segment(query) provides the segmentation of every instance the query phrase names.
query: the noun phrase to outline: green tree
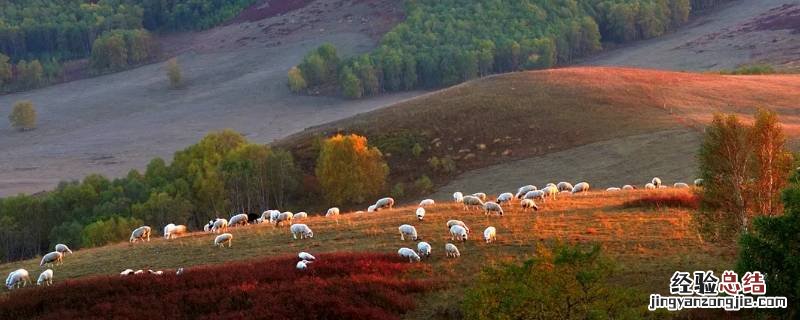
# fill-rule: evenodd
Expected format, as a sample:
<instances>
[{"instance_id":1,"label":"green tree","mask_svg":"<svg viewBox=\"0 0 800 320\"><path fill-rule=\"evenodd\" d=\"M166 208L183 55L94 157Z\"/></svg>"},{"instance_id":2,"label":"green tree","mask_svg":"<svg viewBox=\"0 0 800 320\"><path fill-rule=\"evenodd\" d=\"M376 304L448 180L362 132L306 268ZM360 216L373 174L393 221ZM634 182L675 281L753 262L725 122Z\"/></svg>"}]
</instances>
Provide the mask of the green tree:
<instances>
[{"instance_id":1,"label":"green tree","mask_svg":"<svg viewBox=\"0 0 800 320\"><path fill-rule=\"evenodd\" d=\"M302 73L298 67L292 67L288 73L288 84L291 91L296 93L306 89L307 87L307 83L303 77Z\"/></svg>"},{"instance_id":2,"label":"green tree","mask_svg":"<svg viewBox=\"0 0 800 320\"><path fill-rule=\"evenodd\" d=\"M143 221L133 218L128 218L115 216L105 220L99 220L89 224L83 229L82 236L82 243L84 247L92 247L104 245L110 243L119 242L128 239L132 230L143 225Z\"/></svg>"},{"instance_id":3,"label":"green tree","mask_svg":"<svg viewBox=\"0 0 800 320\"><path fill-rule=\"evenodd\" d=\"M328 204L335 205L358 204L378 195L383 191L388 173L388 165L384 162L381 152L376 148L369 146L365 137L353 134L349 135L338 134L323 141L321 147L315 171L324 197Z\"/></svg>"},{"instance_id":4,"label":"green tree","mask_svg":"<svg viewBox=\"0 0 800 320\"><path fill-rule=\"evenodd\" d=\"M300 171L295 164L292 154L288 151L280 149L273 149L271 153L267 156L266 164L268 187L270 191L272 202L279 208L284 208L288 206L288 202L291 196L296 193L299 186Z\"/></svg>"},{"instance_id":5,"label":"green tree","mask_svg":"<svg viewBox=\"0 0 800 320\"><path fill-rule=\"evenodd\" d=\"M17 71L18 73L17 80L23 88L33 88L38 87L42 83L43 73L43 67L41 63L37 60L33 60L29 62L22 60L17 65Z\"/></svg>"},{"instance_id":6,"label":"green tree","mask_svg":"<svg viewBox=\"0 0 800 320\"><path fill-rule=\"evenodd\" d=\"M111 32L103 35L95 40L92 46L90 62L91 67L97 72L117 71L128 67L128 52L125 41L121 33L115 32Z\"/></svg>"},{"instance_id":7,"label":"green tree","mask_svg":"<svg viewBox=\"0 0 800 320\"><path fill-rule=\"evenodd\" d=\"M167 61L166 66L166 71L168 79L169 79L170 87L174 89L180 88L183 84L183 80L181 68L176 58L172 58Z\"/></svg>"},{"instance_id":8,"label":"green tree","mask_svg":"<svg viewBox=\"0 0 800 320\"><path fill-rule=\"evenodd\" d=\"M12 66L9 62L9 57L0 53L0 91L8 84L9 84L12 78Z\"/></svg>"},{"instance_id":9,"label":"green tree","mask_svg":"<svg viewBox=\"0 0 800 320\"><path fill-rule=\"evenodd\" d=\"M11 113L9 115L9 120L12 126L16 129L21 131L30 130L36 128L37 113L32 102L27 100L25 101L20 101L16 102Z\"/></svg>"},{"instance_id":10,"label":"green tree","mask_svg":"<svg viewBox=\"0 0 800 320\"><path fill-rule=\"evenodd\" d=\"M363 89L361 83L359 79L352 71L349 67L345 67L342 73L340 82L342 87L343 95L348 98L354 99L361 98L363 94Z\"/></svg>"},{"instance_id":11,"label":"green tree","mask_svg":"<svg viewBox=\"0 0 800 320\"><path fill-rule=\"evenodd\" d=\"M147 201L143 203L133 205L131 209L134 217L141 220L156 226L162 226L170 223L181 224L186 224L193 208L190 202L180 197L173 197L165 192L153 192Z\"/></svg>"}]
</instances>

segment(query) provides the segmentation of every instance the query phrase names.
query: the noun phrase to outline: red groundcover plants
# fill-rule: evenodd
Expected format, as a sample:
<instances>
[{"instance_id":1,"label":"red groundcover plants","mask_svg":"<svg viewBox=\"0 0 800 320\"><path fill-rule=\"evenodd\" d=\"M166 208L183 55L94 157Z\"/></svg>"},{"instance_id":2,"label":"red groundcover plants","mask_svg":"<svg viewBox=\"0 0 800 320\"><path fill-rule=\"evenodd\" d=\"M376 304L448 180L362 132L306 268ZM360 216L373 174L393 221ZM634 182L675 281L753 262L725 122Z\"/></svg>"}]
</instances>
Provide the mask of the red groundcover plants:
<instances>
[{"instance_id":1,"label":"red groundcover plants","mask_svg":"<svg viewBox=\"0 0 800 320\"><path fill-rule=\"evenodd\" d=\"M182 275L171 273L163 275L99 276L61 282L51 287L27 288L4 295L0 300L0 315L6 319L153 319L385 319L397 319L402 314L414 308L415 295L439 286L427 277L431 270L425 264L410 264L394 255L367 253L334 253L317 255L317 260L304 271L295 270L296 257L281 257L190 268Z\"/></svg>"}]
</instances>

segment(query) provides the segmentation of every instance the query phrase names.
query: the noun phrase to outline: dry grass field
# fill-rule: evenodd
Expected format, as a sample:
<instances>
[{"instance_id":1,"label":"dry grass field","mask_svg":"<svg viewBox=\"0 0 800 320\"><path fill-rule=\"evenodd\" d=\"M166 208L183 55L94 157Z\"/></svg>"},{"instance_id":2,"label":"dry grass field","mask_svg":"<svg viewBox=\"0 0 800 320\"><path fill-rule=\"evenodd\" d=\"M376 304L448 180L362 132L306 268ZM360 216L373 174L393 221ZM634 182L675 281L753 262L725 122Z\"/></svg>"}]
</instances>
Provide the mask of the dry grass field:
<instances>
[{"instance_id":1,"label":"dry grass field","mask_svg":"<svg viewBox=\"0 0 800 320\"><path fill-rule=\"evenodd\" d=\"M454 312L461 296L458 285L468 285L484 267L499 263L519 261L533 256L536 246L542 244L549 246L557 242L575 244L599 243L607 254L619 263L618 283L641 290L644 309L648 293L667 291L669 278L675 270L720 270L731 267L735 258L735 247L706 244L699 238L692 225L692 209L625 206L627 202L652 196L687 197L689 190L663 189L654 191L636 191L616 193L596 192L580 195L559 195L558 199L540 204L542 209L535 213L520 211L517 201L507 208L504 216L486 216L481 212L463 210L460 205L441 202L429 210L422 223L414 217L415 206L400 207L375 213L344 213L338 219L315 216L303 221L315 231L314 239L293 240L287 227L273 227L267 224L233 228L234 239L232 248L222 249L212 246L214 235L198 232L170 241L154 236L149 243L121 243L93 249L80 250L66 257L63 265L55 268L56 282L71 278L108 274L113 276L126 268L164 270L275 256L293 255L300 251L309 251L320 259L333 252L364 252L395 253L401 247L417 248L412 240L400 241L397 226L407 223L416 226L419 235L433 246L433 255L422 262L431 266L430 276L439 280L454 280L444 289L431 294L430 299L420 299L418 308L408 317L413 318L442 317ZM450 219L462 220L471 228L470 240L457 244L462 254L460 259L446 259L443 248L450 239L445 224ZM0 271L7 272L22 267L39 274L38 258L0 265ZM490 225L498 229L497 243L487 244L482 240L482 231Z\"/></svg>"}]
</instances>

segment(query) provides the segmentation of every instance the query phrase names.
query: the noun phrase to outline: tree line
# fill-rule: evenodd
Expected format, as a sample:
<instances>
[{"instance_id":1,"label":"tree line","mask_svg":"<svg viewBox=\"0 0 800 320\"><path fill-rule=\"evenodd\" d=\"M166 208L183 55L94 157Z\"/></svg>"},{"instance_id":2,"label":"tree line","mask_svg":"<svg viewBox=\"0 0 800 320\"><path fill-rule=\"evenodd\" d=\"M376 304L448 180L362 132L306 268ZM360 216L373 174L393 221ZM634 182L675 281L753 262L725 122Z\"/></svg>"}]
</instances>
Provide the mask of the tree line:
<instances>
[{"instance_id":1,"label":"tree line","mask_svg":"<svg viewBox=\"0 0 800 320\"><path fill-rule=\"evenodd\" d=\"M57 243L64 243L76 248L96 246L127 239L134 228L149 224L160 235L160 228L168 223L185 224L197 231L213 217L227 218L234 213L260 213L267 209L320 209L327 205L353 205L371 201L384 191L388 168L380 151L368 145L366 138L357 135L337 136L319 140L316 170L302 171L289 151L249 142L239 133L226 130L209 134L196 144L175 153L170 164L159 158L152 160L143 171L132 170L124 177L109 179L100 175L90 175L79 181L62 182L54 190L34 195L20 195L0 199L0 259L11 260L24 258L47 252Z\"/></svg>"},{"instance_id":2,"label":"tree line","mask_svg":"<svg viewBox=\"0 0 800 320\"><path fill-rule=\"evenodd\" d=\"M501 0L461 1L455 0L406 1L406 20L384 35L377 49L370 53L345 59L339 58L333 45L326 44L308 53L297 67L290 70L288 76L289 87L295 92L314 91L334 91L350 98L360 98L386 92L448 86L479 77L496 73L546 68L570 62L600 50L603 42L621 43L659 36L685 23L693 7L710 7L722 1L684 0L560 0L556 1L530 0L517 1Z\"/></svg>"}]
</instances>

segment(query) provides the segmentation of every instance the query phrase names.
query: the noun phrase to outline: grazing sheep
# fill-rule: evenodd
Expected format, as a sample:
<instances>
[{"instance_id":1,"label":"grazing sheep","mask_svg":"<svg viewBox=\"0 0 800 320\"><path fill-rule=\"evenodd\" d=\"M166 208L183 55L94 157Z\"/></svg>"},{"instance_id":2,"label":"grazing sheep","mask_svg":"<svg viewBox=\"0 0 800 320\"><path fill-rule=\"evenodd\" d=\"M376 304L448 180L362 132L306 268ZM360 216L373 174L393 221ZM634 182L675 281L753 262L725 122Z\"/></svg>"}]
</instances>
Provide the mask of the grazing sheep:
<instances>
[{"instance_id":1,"label":"grazing sheep","mask_svg":"<svg viewBox=\"0 0 800 320\"><path fill-rule=\"evenodd\" d=\"M532 185L527 185L519 188L517 193L515 197L518 199L522 199L522 197L526 194L531 191L537 190L537 187Z\"/></svg>"},{"instance_id":2,"label":"grazing sheep","mask_svg":"<svg viewBox=\"0 0 800 320\"><path fill-rule=\"evenodd\" d=\"M622 190L621 188L615 187L610 187L605 190L608 192L617 192Z\"/></svg>"},{"instance_id":3,"label":"grazing sheep","mask_svg":"<svg viewBox=\"0 0 800 320\"><path fill-rule=\"evenodd\" d=\"M453 198L456 203L462 203L463 201L464 196L463 195L461 192L456 192L453 194Z\"/></svg>"},{"instance_id":4,"label":"grazing sheep","mask_svg":"<svg viewBox=\"0 0 800 320\"><path fill-rule=\"evenodd\" d=\"M420 202L419 207L430 207L435 206L435 201L432 199L425 199Z\"/></svg>"},{"instance_id":5,"label":"grazing sheep","mask_svg":"<svg viewBox=\"0 0 800 320\"><path fill-rule=\"evenodd\" d=\"M465 228L459 225L455 225L450 228L451 240L457 240L464 241L464 242L468 240L468 234Z\"/></svg>"},{"instance_id":6,"label":"grazing sheep","mask_svg":"<svg viewBox=\"0 0 800 320\"><path fill-rule=\"evenodd\" d=\"M312 263L311 261L301 260L297 262L296 267L297 270L305 270L309 267L307 266Z\"/></svg>"},{"instance_id":7,"label":"grazing sheep","mask_svg":"<svg viewBox=\"0 0 800 320\"><path fill-rule=\"evenodd\" d=\"M214 240L214 245L220 247L220 248L224 247L225 244L227 244L229 248L232 246L232 242L233 236L231 233L225 233L218 235Z\"/></svg>"},{"instance_id":8,"label":"grazing sheep","mask_svg":"<svg viewBox=\"0 0 800 320\"><path fill-rule=\"evenodd\" d=\"M373 205L371 205L367 208L367 212L374 212L376 211L376 207L373 203Z\"/></svg>"},{"instance_id":9,"label":"grazing sheep","mask_svg":"<svg viewBox=\"0 0 800 320\"><path fill-rule=\"evenodd\" d=\"M674 189L675 188L689 188L689 185L685 183L681 182L677 182L673 184Z\"/></svg>"},{"instance_id":10,"label":"grazing sheep","mask_svg":"<svg viewBox=\"0 0 800 320\"><path fill-rule=\"evenodd\" d=\"M379 199L375 204L376 208L376 211L387 208L392 209L393 207L395 202L393 198L389 197Z\"/></svg>"},{"instance_id":11,"label":"grazing sheep","mask_svg":"<svg viewBox=\"0 0 800 320\"><path fill-rule=\"evenodd\" d=\"M278 210L267 210L262 213L261 219L260 217L261 223L268 221L271 223L274 221L281 212Z\"/></svg>"},{"instance_id":12,"label":"grazing sheep","mask_svg":"<svg viewBox=\"0 0 800 320\"><path fill-rule=\"evenodd\" d=\"M44 255L40 262L40 266L44 266L48 264L53 265L59 265L63 264L63 255L62 253L57 251L53 251Z\"/></svg>"},{"instance_id":13,"label":"grazing sheep","mask_svg":"<svg viewBox=\"0 0 800 320\"><path fill-rule=\"evenodd\" d=\"M301 252L298 254L298 258L302 260L310 261L314 261L315 259L316 258L312 255L306 252Z\"/></svg>"},{"instance_id":14,"label":"grazing sheep","mask_svg":"<svg viewBox=\"0 0 800 320\"><path fill-rule=\"evenodd\" d=\"M329 208L325 216L327 217L334 216L338 216L340 213L340 211L338 207L331 207L333 208Z\"/></svg>"},{"instance_id":15,"label":"grazing sheep","mask_svg":"<svg viewBox=\"0 0 800 320\"><path fill-rule=\"evenodd\" d=\"M239 214L232 216L228 222L228 226L231 227L235 227L239 225L248 225L248 218L247 214Z\"/></svg>"},{"instance_id":16,"label":"grazing sheep","mask_svg":"<svg viewBox=\"0 0 800 320\"><path fill-rule=\"evenodd\" d=\"M485 215L489 215L491 211L492 212L497 212L501 217L504 213L502 207L498 204L494 202L486 202L483 207Z\"/></svg>"},{"instance_id":17,"label":"grazing sheep","mask_svg":"<svg viewBox=\"0 0 800 320\"><path fill-rule=\"evenodd\" d=\"M704 179L700 178L693 180L694 187L702 187L703 185Z\"/></svg>"},{"instance_id":18,"label":"grazing sheep","mask_svg":"<svg viewBox=\"0 0 800 320\"><path fill-rule=\"evenodd\" d=\"M308 217L308 214L305 212L299 212L294 214L292 220L297 219L304 219Z\"/></svg>"},{"instance_id":19,"label":"grazing sheep","mask_svg":"<svg viewBox=\"0 0 800 320\"><path fill-rule=\"evenodd\" d=\"M486 243L490 243L496 241L496 228L492 226L486 228L483 234Z\"/></svg>"},{"instance_id":20,"label":"grazing sheep","mask_svg":"<svg viewBox=\"0 0 800 320\"><path fill-rule=\"evenodd\" d=\"M204 232L210 232L214 222L213 220L209 220L209 223L206 224L203 229L204 229Z\"/></svg>"},{"instance_id":21,"label":"grazing sheep","mask_svg":"<svg viewBox=\"0 0 800 320\"><path fill-rule=\"evenodd\" d=\"M135 271L132 273L135 275L143 274L144 272L145 271L140 269Z\"/></svg>"},{"instance_id":22,"label":"grazing sheep","mask_svg":"<svg viewBox=\"0 0 800 320\"><path fill-rule=\"evenodd\" d=\"M636 188L635 186L629 185L628 186L627 184L622 187L623 190L635 190Z\"/></svg>"},{"instance_id":23,"label":"grazing sheep","mask_svg":"<svg viewBox=\"0 0 800 320\"><path fill-rule=\"evenodd\" d=\"M543 202L545 199L545 191L543 190L534 190L525 194L524 198L523 196L523 200L526 199L531 199L540 198Z\"/></svg>"},{"instance_id":24,"label":"grazing sheep","mask_svg":"<svg viewBox=\"0 0 800 320\"><path fill-rule=\"evenodd\" d=\"M28 271L24 269L18 269L8 274L7 278L5 283L7 288L11 290L15 288L23 287L30 283L30 279Z\"/></svg>"},{"instance_id":25,"label":"grazing sheep","mask_svg":"<svg viewBox=\"0 0 800 320\"><path fill-rule=\"evenodd\" d=\"M449 220L447 223L447 230L450 230L452 226L457 225L458 225L466 229L467 233L471 232L470 231L470 230L463 221L459 220Z\"/></svg>"},{"instance_id":26,"label":"grazing sheep","mask_svg":"<svg viewBox=\"0 0 800 320\"><path fill-rule=\"evenodd\" d=\"M416 210L415 214L418 220L421 221L422 221L425 215L426 211L423 207L418 207Z\"/></svg>"},{"instance_id":27,"label":"grazing sheep","mask_svg":"<svg viewBox=\"0 0 800 320\"><path fill-rule=\"evenodd\" d=\"M542 189L543 193L544 191L544 197L550 196L549 197L554 200L556 199L556 196L559 192L558 188L554 185L550 185Z\"/></svg>"},{"instance_id":28,"label":"grazing sheep","mask_svg":"<svg viewBox=\"0 0 800 320\"><path fill-rule=\"evenodd\" d=\"M69 247L64 244L57 244L55 247L55 251L61 252L63 254L72 254L72 252Z\"/></svg>"},{"instance_id":29,"label":"grazing sheep","mask_svg":"<svg viewBox=\"0 0 800 320\"><path fill-rule=\"evenodd\" d=\"M464 208L465 211L474 207L483 207L484 204L482 200L481 201L478 197L472 196L465 196L462 201Z\"/></svg>"},{"instance_id":30,"label":"grazing sheep","mask_svg":"<svg viewBox=\"0 0 800 320\"><path fill-rule=\"evenodd\" d=\"M164 238L168 239L172 239L176 238L181 235L187 233L187 228L185 225L181 225L169 224L164 228Z\"/></svg>"},{"instance_id":31,"label":"grazing sheep","mask_svg":"<svg viewBox=\"0 0 800 320\"><path fill-rule=\"evenodd\" d=\"M660 178L658 177L654 177L651 181L652 184L655 185L656 188L660 188L662 184L662 182Z\"/></svg>"},{"instance_id":32,"label":"grazing sheep","mask_svg":"<svg viewBox=\"0 0 800 320\"><path fill-rule=\"evenodd\" d=\"M405 236L410 236L412 240L417 240L418 238L417 232L415 227L407 224L402 224L398 229L400 233L401 237L401 240L405 240Z\"/></svg>"},{"instance_id":33,"label":"grazing sheep","mask_svg":"<svg viewBox=\"0 0 800 320\"><path fill-rule=\"evenodd\" d=\"M498 196L496 200L496 203L501 204L508 202L511 202L514 197L515 196L511 193L507 192L499 195Z\"/></svg>"},{"instance_id":34,"label":"grazing sheep","mask_svg":"<svg viewBox=\"0 0 800 320\"><path fill-rule=\"evenodd\" d=\"M148 269L148 273L154 275L163 275L163 271L161 270L155 271Z\"/></svg>"},{"instance_id":35,"label":"grazing sheep","mask_svg":"<svg viewBox=\"0 0 800 320\"><path fill-rule=\"evenodd\" d=\"M534 211L538 211L540 209L539 208L536 204L533 199L523 199L520 203L521 206L523 210L526 209L530 208Z\"/></svg>"},{"instance_id":36,"label":"grazing sheep","mask_svg":"<svg viewBox=\"0 0 800 320\"><path fill-rule=\"evenodd\" d=\"M590 187L588 183L586 182L580 182L574 186L571 192L574 194L577 193L584 193L589 191Z\"/></svg>"},{"instance_id":37,"label":"grazing sheep","mask_svg":"<svg viewBox=\"0 0 800 320\"><path fill-rule=\"evenodd\" d=\"M139 240L145 241L145 240L149 242L150 240L151 228L148 226L142 226L132 231L131 238L130 236L129 242L135 242Z\"/></svg>"},{"instance_id":38,"label":"grazing sheep","mask_svg":"<svg viewBox=\"0 0 800 320\"><path fill-rule=\"evenodd\" d=\"M484 193L478 192L480 193L475 193L471 195L478 198L482 201L486 201L487 195Z\"/></svg>"},{"instance_id":39,"label":"grazing sheep","mask_svg":"<svg viewBox=\"0 0 800 320\"><path fill-rule=\"evenodd\" d=\"M455 245L451 243L447 243L445 247L446 256L449 257L457 258L460 257L460 253L458 249Z\"/></svg>"},{"instance_id":40,"label":"grazing sheep","mask_svg":"<svg viewBox=\"0 0 800 320\"><path fill-rule=\"evenodd\" d=\"M430 256L431 252L431 245L427 242L422 241L418 243L417 247L418 253L421 256L426 256L426 257Z\"/></svg>"},{"instance_id":41,"label":"grazing sheep","mask_svg":"<svg viewBox=\"0 0 800 320\"><path fill-rule=\"evenodd\" d=\"M293 219L293 213L287 211L280 214L274 222L276 226L279 226L282 222L291 223Z\"/></svg>"},{"instance_id":42,"label":"grazing sheep","mask_svg":"<svg viewBox=\"0 0 800 320\"><path fill-rule=\"evenodd\" d=\"M647 183L646 185L645 183L644 189L647 190L652 190L658 188L652 183Z\"/></svg>"},{"instance_id":43,"label":"grazing sheep","mask_svg":"<svg viewBox=\"0 0 800 320\"><path fill-rule=\"evenodd\" d=\"M409 248L403 247L398 250L398 254L401 258L405 258L409 259L409 262L419 262L421 259L419 255L413 250Z\"/></svg>"},{"instance_id":44,"label":"grazing sheep","mask_svg":"<svg viewBox=\"0 0 800 320\"><path fill-rule=\"evenodd\" d=\"M213 223L211 230L214 233L228 232L228 222L227 220L222 218L217 218Z\"/></svg>"},{"instance_id":45,"label":"grazing sheep","mask_svg":"<svg viewBox=\"0 0 800 320\"><path fill-rule=\"evenodd\" d=\"M48 286L52 285L53 279L53 271L52 269L48 269L44 271L43 271L38 278L37 283L37 285L42 286L40 285L44 284Z\"/></svg>"},{"instance_id":46,"label":"grazing sheep","mask_svg":"<svg viewBox=\"0 0 800 320\"><path fill-rule=\"evenodd\" d=\"M119 274L121 275L126 276L134 274L134 270L131 269L127 269L123 271Z\"/></svg>"},{"instance_id":47,"label":"grazing sheep","mask_svg":"<svg viewBox=\"0 0 800 320\"><path fill-rule=\"evenodd\" d=\"M313 231L305 224L293 224L290 226L290 230L292 234L294 239L297 239L297 236L300 235L300 239L311 238L313 238Z\"/></svg>"},{"instance_id":48,"label":"grazing sheep","mask_svg":"<svg viewBox=\"0 0 800 320\"><path fill-rule=\"evenodd\" d=\"M573 185L571 183L567 182L559 182L557 185L557 189L560 191L570 191L573 189Z\"/></svg>"},{"instance_id":49,"label":"grazing sheep","mask_svg":"<svg viewBox=\"0 0 800 320\"><path fill-rule=\"evenodd\" d=\"M185 272L184 268L180 267L182 268L178 268L176 272L176 275L181 275L185 273Z\"/></svg>"}]
</instances>

